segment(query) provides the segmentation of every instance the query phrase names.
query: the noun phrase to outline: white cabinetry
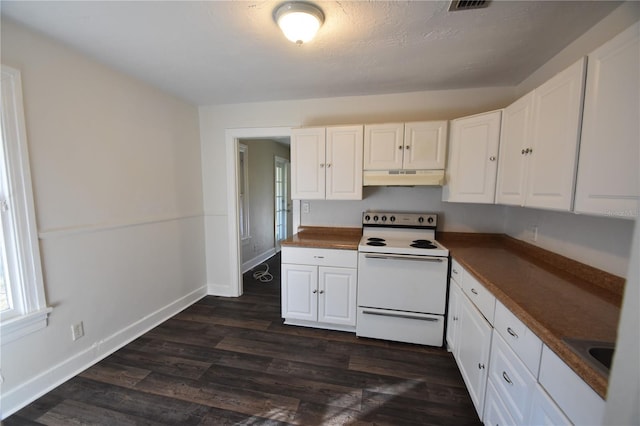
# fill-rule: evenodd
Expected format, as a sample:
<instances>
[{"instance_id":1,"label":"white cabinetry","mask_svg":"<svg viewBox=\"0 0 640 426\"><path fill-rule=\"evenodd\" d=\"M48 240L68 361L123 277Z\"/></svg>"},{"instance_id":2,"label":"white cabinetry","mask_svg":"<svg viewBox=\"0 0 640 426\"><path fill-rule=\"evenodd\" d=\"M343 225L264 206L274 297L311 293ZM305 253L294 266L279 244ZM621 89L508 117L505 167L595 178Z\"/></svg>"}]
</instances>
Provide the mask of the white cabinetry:
<instances>
[{"instance_id":1,"label":"white cabinetry","mask_svg":"<svg viewBox=\"0 0 640 426\"><path fill-rule=\"evenodd\" d=\"M539 384L536 384L535 389L532 395L532 400L529 418L526 424L540 426L570 426L571 423L560 409Z\"/></svg>"},{"instance_id":2,"label":"white cabinetry","mask_svg":"<svg viewBox=\"0 0 640 426\"><path fill-rule=\"evenodd\" d=\"M498 167L498 189L496 199L498 203L567 211L571 210L572 206L576 170L586 62L583 58L536 89L530 94L505 109L502 135L500 143L500 163Z\"/></svg>"},{"instance_id":3,"label":"white cabinetry","mask_svg":"<svg viewBox=\"0 0 640 426\"><path fill-rule=\"evenodd\" d=\"M640 23L637 23L589 55L580 152L576 192L575 212L630 218L638 217L640 190L639 160L640 156L640 127L638 123L640 113Z\"/></svg>"},{"instance_id":4,"label":"white cabinetry","mask_svg":"<svg viewBox=\"0 0 640 426\"><path fill-rule=\"evenodd\" d=\"M452 260L448 314L446 337L447 343L454 356L477 412L480 418L483 418L483 413L490 353L492 326L470 298L465 288L475 288L479 285L475 279L454 260ZM495 305L495 298L488 292L486 298L492 298ZM482 297L484 302L485 293ZM493 311L490 317L493 318Z\"/></svg>"},{"instance_id":5,"label":"white cabinetry","mask_svg":"<svg viewBox=\"0 0 640 426\"><path fill-rule=\"evenodd\" d=\"M572 423L577 425L586 424L602 424L605 404L604 400L594 391L552 351L544 344L542 351L539 378L539 382Z\"/></svg>"},{"instance_id":6,"label":"white cabinetry","mask_svg":"<svg viewBox=\"0 0 640 426\"><path fill-rule=\"evenodd\" d=\"M431 121L429 122L394 123L383 124L365 125L364 152L364 170L422 170L441 169L445 168L447 137L447 121Z\"/></svg>"},{"instance_id":7,"label":"white cabinetry","mask_svg":"<svg viewBox=\"0 0 640 426\"><path fill-rule=\"evenodd\" d=\"M340 250L305 248L282 247L282 316L287 324L351 331L355 331L356 317L357 269L357 250Z\"/></svg>"},{"instance_id":8,"label":"white cabinetry","mask_svg":"<svg viewBox=\"0 0 640 426\"><path fill-rule=\"evenodd\" d=\"M451 121L449 152L445 184L443 188L443 201L456 202L483 203L494 203L500 135L501 111L494 111L462 118Z\"/></svg>"},{"instance_id":9,"label":"white cabinetry","mask_svg":"<svg viewBox=\"0 0 640 426\"><path fill-rule=\"evenodd\" d=\"M483 412L490 352L492 327L475 307L467 297L462 297L459 322L458 326L456 348L454 355L461 373L479 417L483 419Z\"/></svg>"},{"instance_id":10,"label":"white cabinetry","mask_svg":"<svg viewBox=\"0 0 640 426\"><path fill-rule=\"evenodd\" d=\"M362 177L363 131L362 126L336 126L324 128L301 128L292 130L291 143L292 193L292 199L362 200Z\"/></svg>"}]
</instances>

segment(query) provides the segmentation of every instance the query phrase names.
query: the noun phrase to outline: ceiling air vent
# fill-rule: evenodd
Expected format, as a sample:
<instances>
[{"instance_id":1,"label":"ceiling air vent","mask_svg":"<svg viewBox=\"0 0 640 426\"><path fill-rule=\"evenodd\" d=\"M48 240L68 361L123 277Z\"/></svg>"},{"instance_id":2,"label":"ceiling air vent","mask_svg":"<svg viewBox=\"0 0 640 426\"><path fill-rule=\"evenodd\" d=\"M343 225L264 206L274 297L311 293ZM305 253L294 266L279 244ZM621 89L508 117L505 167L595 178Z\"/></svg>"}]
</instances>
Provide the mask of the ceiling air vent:
<instances>
[{"instance_id":1,"label":"ceiling air vent","mask_svg":"<svg viewBox=\"0 0 640 426\"><path fill-rule=\"evenodd\" d=\"M449 11L469 10L474 9L484 8L488 6L489 0L452 0L449 9Z\"/></svg>"}]
</instances>

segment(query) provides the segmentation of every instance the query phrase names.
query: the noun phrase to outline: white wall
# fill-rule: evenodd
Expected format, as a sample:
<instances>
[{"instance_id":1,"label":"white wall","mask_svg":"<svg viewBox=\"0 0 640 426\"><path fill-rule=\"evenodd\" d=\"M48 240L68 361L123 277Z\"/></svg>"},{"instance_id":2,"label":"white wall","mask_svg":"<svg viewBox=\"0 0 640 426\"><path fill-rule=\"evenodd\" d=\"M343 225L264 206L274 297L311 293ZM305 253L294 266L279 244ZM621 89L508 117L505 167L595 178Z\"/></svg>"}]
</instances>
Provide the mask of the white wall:
<instances>
[{"instance_id":1,"label":"white wall","mask_svg":"<svg viewBox=\"0 0 640 426\"><path fill-rule=\"evenodd\" d=\"M273 127L291 127L320 125L451 119L504 106L514 99L514 88L482 88L476 89L418 92L399 94L316 99L210 106L200 106L200 118L207 257L207 275L210 293L228 295L234 294L236 283L230 282L233 275L229 251L227 205L227 173L225 161L225 129ZM314 203L312 210L315 219L304 220L301 224L326 223L347 225L353 223L356 214L360 214L370 201L365 200L361 203L328 204ZM390 188L398 191L384 191L372 199L379 206L392 205L397 208L395 197L404 193L402 188ZM485 212L486 206L472 206L467 210L459 205L449 209L458 217L475 217L474 211ZM500 227L492 218L500 214L502 207L490 206L491 213L488 218L479 219L479 223L491 222L488 229ZM418 190L421 196L433 201L441 196ZM456 224L462 221L454 218Z\"/></svg>"},{"instance_id":2,"label":"white wall","mask_svg":"<svg viewBox=\"0 0 640 426\"><path fill-rule=\"evenodd\" d=\"M62 381L205 294L204 234L198 112L196 108L146 85L107 68L65 47L9 21L3 20L1 30L2 63L21 70L28 142L47 299L52 311L48 328L2 346L0 358L2 373L2 417ZM73 342L69 326L80 321L84 323L85 336Z\"/></svg>"}]
</instances>

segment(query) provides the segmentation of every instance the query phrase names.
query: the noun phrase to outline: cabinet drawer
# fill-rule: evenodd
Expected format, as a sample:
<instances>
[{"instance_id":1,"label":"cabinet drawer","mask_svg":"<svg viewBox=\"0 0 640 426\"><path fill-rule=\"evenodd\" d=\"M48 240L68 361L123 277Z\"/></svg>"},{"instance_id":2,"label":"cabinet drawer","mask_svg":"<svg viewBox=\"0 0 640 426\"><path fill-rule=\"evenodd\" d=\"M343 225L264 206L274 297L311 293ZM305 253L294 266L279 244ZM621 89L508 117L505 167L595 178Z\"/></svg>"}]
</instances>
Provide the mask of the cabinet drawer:
<instances>
[{"instance_id":1,"label":"cabinet drawer","mask_svg":"<svg viewBox=\"0 0 640 426\"><path fill-rule=\"evenodd\" d=\"M604 415L605 401L592 389L553 352L547 346L543 344L539 378L539 382L573 424L601 424Z\"/></svg>"},{"instance_id":2,"label":"cabinet drawer","mask_svg":"<svg viewBox=\"0 0 640 426\"><path fill-rule=\"evenodd\" d=\"M529 420L526 424L540 426L571 426L571 423L560 409L539 384L536 384L536 386L532 396L532 402L530 412Z\"/></svg>"},{"instance_id":3,"label":"cabinet drawer","mask_svg":"<svg viewBox=\"0 0 640 426\"><path fill-rule=\"evenodd\" d=\"M511 416L515 420L515 424L525 424L528 414L532 393L535 388L536 379L531 374L527 368L510 348L506 342L494 330L493 335L489 373L489 381L494 385L497 392L501 399L505 404Z\"/></svg>"},{"instance_id":4,"label":"cabinet drawer","mask_svg":"<svg viewBox=\"0 0 640 426\"><path fill-rule=\"evenodd\" d=\"M484 316L492 326L494 322L494 315L496 299L493 295L472 276L465 271L462 287L464 292Z\"/></svg>"},{"instance_id":5,"label":"cabinet drawer","mask_svg":"<svg viewBox=\"0 0 640 426\"><path fill-rule=\"evenodd\" d=\"M299 264L342 267L357 268L357 250L351 250L322 249L316 248L291 247L283 247L281 257L282 263Z\"/></svg>"},{"instance_id":6,"label":"cabinet drawer","mask_svg":"<svg viewBox=\"0 0 640 426\"><path fill-rule=\"evenodd\" d=\"M453 279L458 285L462 287L464 270L461 266L455 259L451 259L451 279Z\"/></svg>"},{"instance_id":7,"label":"cabinet drawer","mask_svg":"<svg viewBox=\"0 0 640 426\"><path fill-rule=\"evenodd\" d=\"M504 426L515 425L517 424L510 415L506 407L500 398L495 388L491 382L488 382L487 387L487 392L485 400L484 416L483 421L484 425L489 426Z\"/></svg>"},{"instance_id":8,"label":"cabinet drawer","mask_svg":"<svg viewBox=\"0 0 640 426\"><path fill-rule=\"evenodd\" d=\"M509 346L524 363L535 378L538 375L542 345L541 341L531 330L500 302L496 300L494 327Z\"/></svg>"}]
</instances>

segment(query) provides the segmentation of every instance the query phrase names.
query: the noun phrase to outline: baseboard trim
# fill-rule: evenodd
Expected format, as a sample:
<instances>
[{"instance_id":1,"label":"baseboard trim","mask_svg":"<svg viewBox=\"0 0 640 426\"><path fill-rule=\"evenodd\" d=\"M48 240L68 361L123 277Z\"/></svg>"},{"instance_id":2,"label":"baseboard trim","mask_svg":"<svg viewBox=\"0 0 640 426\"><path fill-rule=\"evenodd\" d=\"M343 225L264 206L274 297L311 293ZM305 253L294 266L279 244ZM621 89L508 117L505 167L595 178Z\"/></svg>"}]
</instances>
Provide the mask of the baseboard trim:
<instances>
[{"instance_id":1,"label":"baseboard trim","mask_svg":"<svg viewBox=\"0 0 640 426\"><path fill-rule=\"evenodd\" d=\"M243 274L246 272L259 265L276 254L276 248L271 248L266 251L251 259L243 263L241 268Z\"/></svg>"},{"instance_id":2,"label":"baseboard trim","mask_svg":"<svg viewBox=\"0 0 640 426\"><path fill-rule=\"evenodd\" d=\"M207 295L207 287L204 286L161 308L101 341L96 342L90 347L42 373L16 388L2 394L0 398L0 405L2 409L0 419L4 419L53 389L96 363L196 302Z\"/></svg>"}]
</instances>

